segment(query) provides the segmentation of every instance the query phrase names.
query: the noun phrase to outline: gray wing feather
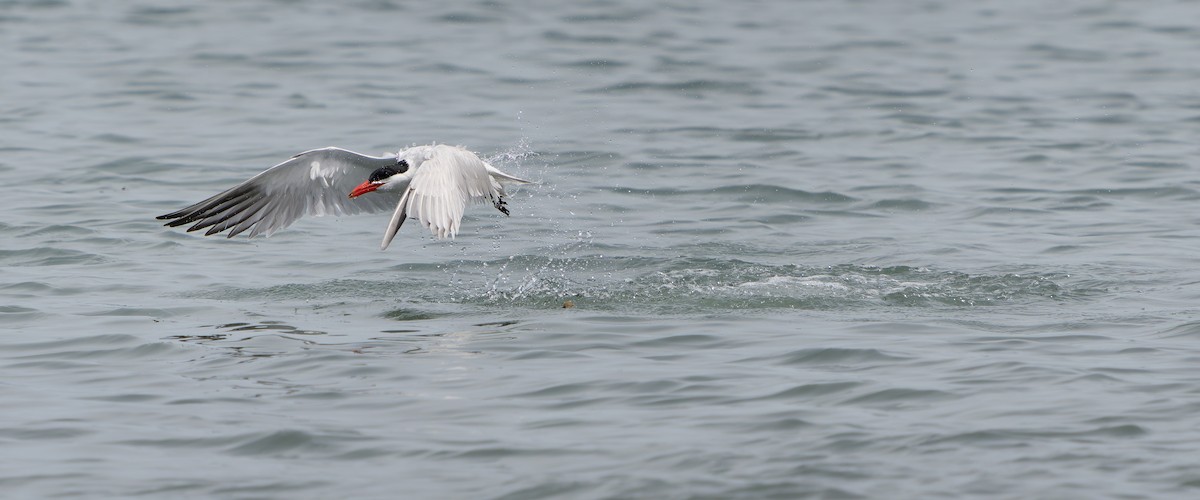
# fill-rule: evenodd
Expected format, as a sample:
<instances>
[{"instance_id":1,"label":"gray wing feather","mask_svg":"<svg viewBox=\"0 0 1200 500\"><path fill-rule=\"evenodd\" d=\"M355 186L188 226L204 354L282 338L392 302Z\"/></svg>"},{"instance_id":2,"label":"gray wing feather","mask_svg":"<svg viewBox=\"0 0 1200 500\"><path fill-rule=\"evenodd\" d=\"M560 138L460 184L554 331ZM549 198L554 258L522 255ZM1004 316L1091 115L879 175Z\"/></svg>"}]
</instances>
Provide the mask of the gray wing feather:
<instances>
[{"instance_id":1,"label":"gray wing feather","mask_svg":"<svg viewBox=\"0 0 1200 500\"><path fill-rule=\"evenodd\" d=\"M395 207L400 197L400 193L379 191L353 199L347 196L358 184L366 180L374 170L396 163L396 158L368 156L337 148L325 148L305 152L273 167L232 188L185 208L157 217L171 227L192 224L188 231L210 228L205 235L218 234L228 230L230 238L248 230L250 237L271 234L290 225L302 216L345 215L380 212Z\"/></svg>"}]
</instances>

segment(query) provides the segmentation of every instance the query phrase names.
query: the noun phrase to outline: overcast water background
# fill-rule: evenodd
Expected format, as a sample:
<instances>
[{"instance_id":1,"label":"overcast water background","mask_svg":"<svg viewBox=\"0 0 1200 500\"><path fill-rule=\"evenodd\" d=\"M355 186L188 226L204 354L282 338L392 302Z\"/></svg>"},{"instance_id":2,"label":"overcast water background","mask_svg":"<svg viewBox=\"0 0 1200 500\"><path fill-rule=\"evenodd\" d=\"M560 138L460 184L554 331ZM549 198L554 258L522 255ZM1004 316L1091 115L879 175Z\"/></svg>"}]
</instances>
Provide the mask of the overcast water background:
<instances>
[{"instance_id":1,"label":"overcast water background","mask_svg":"<svg viewBox=\"0 0 1200 500\"><path fill-rule=\"evenodd\" d=\"M1200 146L1200 4L1188 2L894 1L814 2L627 1L418 3L379 1L116 2L0 0L0 457L0 492L4 497L407 498L1187 498L1200 493L1200 215ZM208 238L162 227L153 217L205 198L305 149L333 145L373 154L431 142L467 145L509 172L541 182L513 190L510 219L485 206L471 208L456 241L437 241L410 223L385 253L377 249L388 215L304 219L269 239Z\"/></svg>"}]
</instances>

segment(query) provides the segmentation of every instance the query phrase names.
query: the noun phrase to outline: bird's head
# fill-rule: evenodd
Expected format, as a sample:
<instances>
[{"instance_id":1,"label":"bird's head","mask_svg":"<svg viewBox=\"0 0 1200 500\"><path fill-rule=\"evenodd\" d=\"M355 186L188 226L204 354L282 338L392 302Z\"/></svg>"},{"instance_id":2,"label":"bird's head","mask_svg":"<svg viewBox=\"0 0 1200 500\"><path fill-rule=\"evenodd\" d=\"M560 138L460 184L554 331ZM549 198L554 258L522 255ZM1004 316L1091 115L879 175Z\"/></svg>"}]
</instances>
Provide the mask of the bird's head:
<instances>
[{"instance_id":1,"label":"bird's head","mask_svg":"<svg viewBox=\"0 0 1200 500\"><path fill-rule=\"evenodd\" d=\"M381 189L386 191L401 181L408 178L404 175L409 169L409 165L404 159L400 159L396 164L379 168L373 172L366 181L356 187L349 193L349 197L354 198Z\"/></svg>"}]
</instances>

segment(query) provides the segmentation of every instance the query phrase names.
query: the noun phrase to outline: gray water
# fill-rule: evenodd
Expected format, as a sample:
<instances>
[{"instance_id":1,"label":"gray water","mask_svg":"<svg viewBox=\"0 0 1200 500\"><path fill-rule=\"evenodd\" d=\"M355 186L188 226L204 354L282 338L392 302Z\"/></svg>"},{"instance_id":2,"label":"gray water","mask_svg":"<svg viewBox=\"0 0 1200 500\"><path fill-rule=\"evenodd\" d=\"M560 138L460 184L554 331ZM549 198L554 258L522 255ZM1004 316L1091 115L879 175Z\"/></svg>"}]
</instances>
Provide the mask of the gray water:
<instances>
[{"instance_id":1,"label":"gray water","mask_svg":"<svg viewBox=\"0 0 1200 500\"><path fill-rule=\"evenodd\" d=\"M1179 2L906 1L802 2L635 1L406 3L386 1L119 2L0 0L0 421L0 496L200 498L1183 498L1197 494L1200 396L1200 215L1196 164L1200 131L1200 4ZM487 207L473 207L455 241L440 241L408 224L387 252L376 250L388 215L305 219L268 239L210 238L162 227L154 217L216 193L302 150L333 145L373 154L431 142L467 145L506 170L541 182L513 190L510 219Z\"/></svg>"}]
</instances>

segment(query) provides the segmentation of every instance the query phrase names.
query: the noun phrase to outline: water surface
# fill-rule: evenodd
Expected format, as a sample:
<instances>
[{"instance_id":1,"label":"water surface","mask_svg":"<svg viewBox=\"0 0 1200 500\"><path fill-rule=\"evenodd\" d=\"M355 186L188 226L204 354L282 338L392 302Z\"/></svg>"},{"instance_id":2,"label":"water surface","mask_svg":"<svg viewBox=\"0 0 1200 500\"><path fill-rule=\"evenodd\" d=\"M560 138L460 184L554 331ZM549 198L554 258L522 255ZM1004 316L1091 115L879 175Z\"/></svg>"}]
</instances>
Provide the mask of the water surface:
<instances>
[{"instance_id":1,"label":"water surface","mask_svg":"<svg viewBox=\"0 0 1200 500\"><path fill-rule=\"evenodd\" d=\"M386 1L203 3L0 0L0 177L8 188L0 209L0 490L13 497L436 498L1180 498L1195 495L1200 338L1196 158L1200 123L1195 5L1013 2L533 2L459 2L432 8ZM202 199L302 150L331 145L374 154L431 142L467 145L509 172L541 182L513 190L509 219L485 206L470 210L456 241L439 241L408 224L386 253L376 249L388 215L306 219L268 239L207 238L161 227L153 217Z\"/></svg>"}]
</instances>

